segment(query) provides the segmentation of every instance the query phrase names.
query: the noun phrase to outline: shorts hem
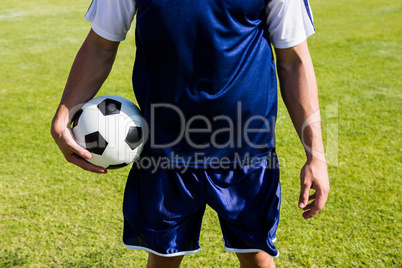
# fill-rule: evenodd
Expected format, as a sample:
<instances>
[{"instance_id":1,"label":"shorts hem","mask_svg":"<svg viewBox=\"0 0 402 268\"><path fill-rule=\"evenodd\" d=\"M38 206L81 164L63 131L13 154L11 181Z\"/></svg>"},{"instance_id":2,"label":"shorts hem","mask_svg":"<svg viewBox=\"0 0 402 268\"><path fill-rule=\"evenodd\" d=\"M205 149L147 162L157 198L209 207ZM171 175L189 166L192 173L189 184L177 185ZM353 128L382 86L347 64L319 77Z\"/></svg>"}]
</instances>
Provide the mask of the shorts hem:
<instances>
[{"instance_id":1,"label":"shorts hem","mask_svg":"<svg viewBox=\"0 0 402 268\"><path fill-rule=\"evenodd\" d=\"M148 248L139 246L128 245L124 244L125 247L129 249L134 249L143 250L154 254L163 257L173 257L186 255L193 254L200 252L201 248L195 249L197 250L183 251L172 253L166 254L160 253Z\"/></svg>"},{"instance_id":2,"label":"shorts hem","mask_svg":"<svg viewBox=\"0 0 402 268\"><path fill-rule=\"evenodd\" d=\"M274 258L277 258L279 255L279 251L277 255L273 255L263 250L259 249L242 249L230 248L225 246L224 249L227 251L237 253L246 253L261 252L265 252L269 255Z\"/></svg>"}]
</instances>

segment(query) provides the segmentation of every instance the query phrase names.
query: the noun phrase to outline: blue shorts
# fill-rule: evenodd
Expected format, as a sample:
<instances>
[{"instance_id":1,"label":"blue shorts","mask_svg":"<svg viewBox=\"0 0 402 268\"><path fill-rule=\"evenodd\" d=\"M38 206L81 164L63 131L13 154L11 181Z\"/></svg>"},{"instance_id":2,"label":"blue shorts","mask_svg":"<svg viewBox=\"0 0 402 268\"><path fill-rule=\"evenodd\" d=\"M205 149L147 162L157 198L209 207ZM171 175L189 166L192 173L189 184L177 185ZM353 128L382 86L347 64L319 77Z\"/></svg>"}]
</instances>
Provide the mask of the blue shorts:
<instances>
[{"instance_id":1,"label":"blue shorts","mask_svg":"<svg viewBox=\"0 0 402 268\"><path fill-rule=\"evenodd\" d=\"M218 213L226 250L241 253L263 251L274 257L280 254L273 244L279 219L280 194L279 171L276 154L272 153L269 157L249 165L231 169L160 169L155 170L140 168L134 164L130 172L126 186L123 205L124 221L124 228L123 241L127 248L142 249L161 256L176 256L199 252L199 237L202 218L207 204Z\"/></svg>"}]
</instances>

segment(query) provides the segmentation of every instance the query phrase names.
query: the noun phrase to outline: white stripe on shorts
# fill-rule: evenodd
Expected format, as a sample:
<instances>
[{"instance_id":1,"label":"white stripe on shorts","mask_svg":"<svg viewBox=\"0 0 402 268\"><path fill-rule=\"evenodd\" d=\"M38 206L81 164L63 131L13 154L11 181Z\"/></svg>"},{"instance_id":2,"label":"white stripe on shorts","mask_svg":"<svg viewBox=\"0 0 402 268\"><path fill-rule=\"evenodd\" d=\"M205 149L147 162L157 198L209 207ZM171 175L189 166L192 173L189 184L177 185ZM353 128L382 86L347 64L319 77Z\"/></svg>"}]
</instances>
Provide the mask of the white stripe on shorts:
<instances>
[{"instance_id":1,"label":"white stripe on shorts","mask_svg":"<svg viewBox=\"0 0 402 268\"><path fill-rule=\"evenodd\" d=\"M185 255L198 253L201 249L200 248L195 250L187 251L183 251L167 254L160 253L148 248L139 246L133 246L124 244L125 247L129 249L133 249L144 250L148 252L152 253L159 256L166 257L173 257Z\"/></svg>"}]
</instances>

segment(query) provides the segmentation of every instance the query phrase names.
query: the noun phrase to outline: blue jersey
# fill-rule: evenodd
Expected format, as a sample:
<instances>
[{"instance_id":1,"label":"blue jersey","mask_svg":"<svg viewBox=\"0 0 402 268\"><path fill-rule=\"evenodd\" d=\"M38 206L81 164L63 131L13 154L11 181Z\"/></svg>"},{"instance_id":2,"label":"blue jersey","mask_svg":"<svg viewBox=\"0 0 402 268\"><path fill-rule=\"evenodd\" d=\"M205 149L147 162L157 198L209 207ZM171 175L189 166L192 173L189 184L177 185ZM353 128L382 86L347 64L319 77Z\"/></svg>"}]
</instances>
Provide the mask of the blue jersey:
<instances>
[{"instance_id":1,"label":"blue jersey","mask_svg":"<svg viewBox=\"0 0 402 268\"><path fill-rule=\"evenodd\" d=\"M264 0L245 1L241 0L201 1L185 1L179 0L157 1L137 0L136 40L137 50L133 76L133 84L136 96L145 118L151 125L151 138L144 153L152 155L169 156L173 162L207 162L225 158L231 162L243 160L244 156L262 156L274 148L274 128L277 109L277 88L275 66L265 20L265 8L266 4ZM150 106L157 103L174 105L175 109L169 105ZM180 111L186 117L183 125ZM245 130L246 121L250 123Z\"/></svg>"},{"instance_id":2,"label":"blue jersey","mask_svg":"<svg viewBox=\"0 0 402 268\"><path fill-rule=\"evenodd\" d=\"M200 1L178 0L120 0L119 6L111 1L103 0L103 10L101 0L93 3L87 15L95 32L110 40L120 41L136 11L136 44L137 48L133 74L133 86L138 103L149 126L149 138L144 148L143 156L167 157L171 163L186 163L189 167L223 160L227 163L241 162L246 159L266 157L275 147L274 132L277 111L277 86L275 65L270 41L276 33L276 47L289 47L302 41L313 32L311 12L306 1L266 0L210 0ZM119 9L122 17L129 17L118 22L117 13L109 10Z\"/></svg>"}]
</instances>

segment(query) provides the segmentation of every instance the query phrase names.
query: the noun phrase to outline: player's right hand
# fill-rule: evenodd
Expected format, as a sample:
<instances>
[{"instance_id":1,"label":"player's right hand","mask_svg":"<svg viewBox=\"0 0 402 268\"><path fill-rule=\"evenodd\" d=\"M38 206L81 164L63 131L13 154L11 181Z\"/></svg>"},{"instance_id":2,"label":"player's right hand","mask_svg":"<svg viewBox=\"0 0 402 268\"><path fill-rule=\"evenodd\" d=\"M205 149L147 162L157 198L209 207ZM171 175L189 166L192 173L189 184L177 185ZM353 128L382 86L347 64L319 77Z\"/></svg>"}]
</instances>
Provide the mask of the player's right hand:
<instances>
[{"instance_id":1,"label":"player's right hand","mask_svg":"<svg viewBox=\"0 0 402 268\"><path fill-rule=\"evenodd\" d=\"M67 161L76 165L80 167L85 170L97 173L107 173L106 169L92 164L84 159L89 159L93 156L89 151L78 145L74 138L71 128L64 122L59 122L65 120L60 120L56 115L52 122L51 133L53 138Z\"/></svg>"}]
</instances>

